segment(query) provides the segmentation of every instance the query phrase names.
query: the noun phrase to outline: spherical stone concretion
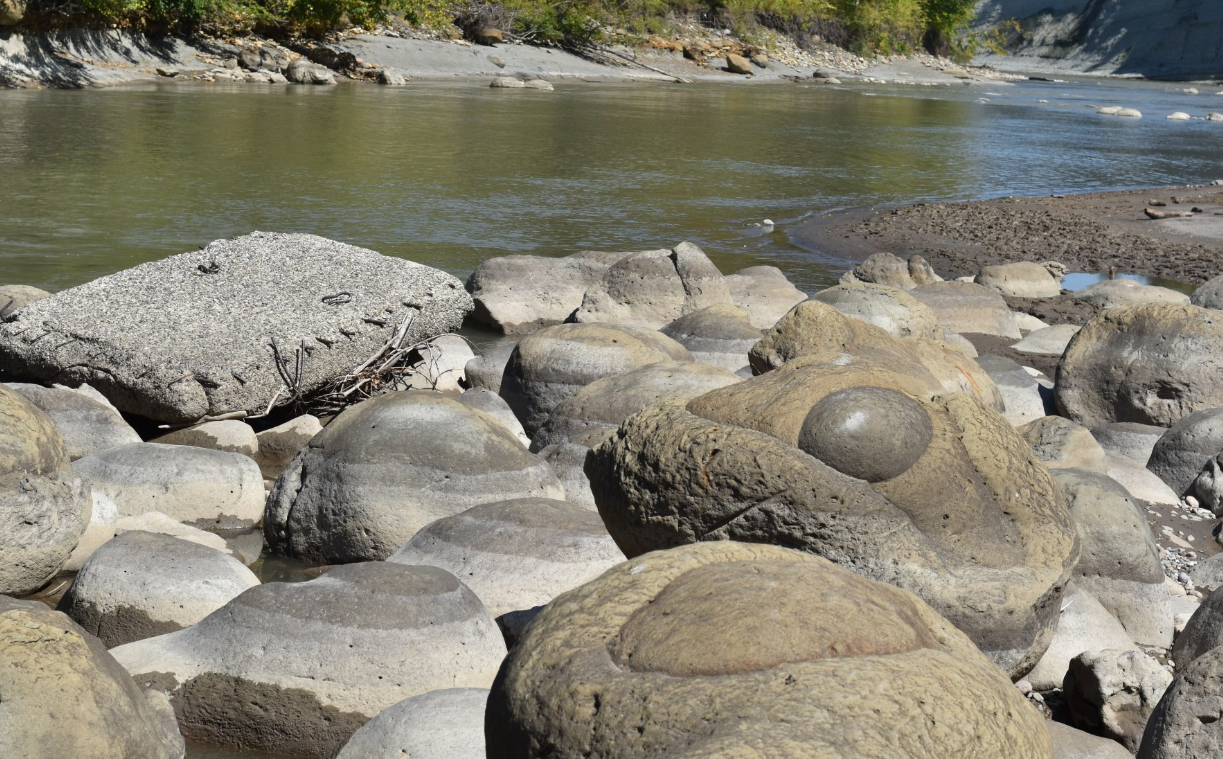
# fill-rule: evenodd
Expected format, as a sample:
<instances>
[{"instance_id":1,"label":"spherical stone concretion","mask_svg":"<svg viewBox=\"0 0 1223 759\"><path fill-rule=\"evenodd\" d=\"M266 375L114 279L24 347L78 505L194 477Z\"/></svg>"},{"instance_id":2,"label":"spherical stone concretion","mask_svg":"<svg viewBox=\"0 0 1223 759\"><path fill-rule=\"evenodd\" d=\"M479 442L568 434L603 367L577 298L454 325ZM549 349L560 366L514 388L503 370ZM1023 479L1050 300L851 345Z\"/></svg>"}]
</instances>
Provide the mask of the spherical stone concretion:
<instances>
[{"instance_id":1,"label":"spherical stone concretion","mask_svg":"<svg viewBox=\"0 0 1223 759\"><path fill-rule=\"evenodd\" d=\"M833 393L817 402L803 421L797 447L844 474L873 483L892 479L906 471L920 458L931 442L933 429L929 416L920 403L897 391L878 387L856 387Z\"/></svg>"}]
</instances>

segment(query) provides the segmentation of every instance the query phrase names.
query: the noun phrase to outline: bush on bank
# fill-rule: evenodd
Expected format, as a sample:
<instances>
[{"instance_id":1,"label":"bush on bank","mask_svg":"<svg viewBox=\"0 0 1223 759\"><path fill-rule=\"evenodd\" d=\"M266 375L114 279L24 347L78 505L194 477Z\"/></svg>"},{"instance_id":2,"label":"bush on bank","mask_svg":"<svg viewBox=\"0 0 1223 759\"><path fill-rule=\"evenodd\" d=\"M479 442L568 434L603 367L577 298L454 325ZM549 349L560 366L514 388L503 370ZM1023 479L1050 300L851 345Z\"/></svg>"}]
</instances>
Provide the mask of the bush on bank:
<instances>
[{"instance_id":1,"label":"bush on bank","mask_svg":"<svg viewBox=\"0 0 1223 759\"><path fill-rule=\"evenodd\" d=\"M184 32L228 32L254 30L271 36L302 33L316 35L349 25L370 26L398 17L409 23L439 30L491 26L531 43L570 46L606 42L609 27L631 35L666 34L674 30L677 19L692 19L709 26L728 27L746 39L770 32L785 32L804 42L814 35L862 53L902 53L923 48L942 54L970 55L980 41L968 29L974 13L975 0L500 0L492 3L485 0L33 0L30 8L42 17Z\"/></svg>"}]
</instances>

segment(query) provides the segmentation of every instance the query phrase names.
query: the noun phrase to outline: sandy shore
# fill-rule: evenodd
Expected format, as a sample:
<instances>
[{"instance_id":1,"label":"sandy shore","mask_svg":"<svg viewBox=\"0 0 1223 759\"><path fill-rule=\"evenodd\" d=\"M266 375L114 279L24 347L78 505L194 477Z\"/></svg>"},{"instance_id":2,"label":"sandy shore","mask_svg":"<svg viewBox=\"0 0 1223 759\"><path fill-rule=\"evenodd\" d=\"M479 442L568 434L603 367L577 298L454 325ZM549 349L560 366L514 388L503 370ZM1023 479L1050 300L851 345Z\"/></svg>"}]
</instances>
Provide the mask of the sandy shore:
<instances>
[{"instance_id":1,"label":"sandy shore","mask_svg":"<svg viewBox=\"0 0 1223 759\"><path fill-rule=\"evenodd\" d=\"M920 253L944 277L975 275L981 265L1017 261L1062 261L1071 271L1131 273L1186 283L1200 283L1223 271L1223 186L1185 186L1060 197L1017 198L944 204L918 204L890 209L870 209L831 213L789 230L798 245L850 260L861 260L875 252L890 252L902 257ZM1143 212L1155 202L1164 203L1163 211L1197 211L1189 218L1150 220Z\"/></svg>"}]
</instances>

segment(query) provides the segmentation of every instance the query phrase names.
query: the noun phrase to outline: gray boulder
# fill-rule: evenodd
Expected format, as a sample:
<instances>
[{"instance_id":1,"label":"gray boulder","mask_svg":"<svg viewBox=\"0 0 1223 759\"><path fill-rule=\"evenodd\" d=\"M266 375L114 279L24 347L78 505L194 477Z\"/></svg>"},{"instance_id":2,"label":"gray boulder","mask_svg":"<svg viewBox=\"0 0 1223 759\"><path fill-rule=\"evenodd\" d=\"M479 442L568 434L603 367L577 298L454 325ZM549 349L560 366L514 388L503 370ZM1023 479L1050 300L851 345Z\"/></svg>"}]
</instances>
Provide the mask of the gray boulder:
<instances>
[{"instance_id":1,"label":"gray boulder","mask_svg":"<svg viewBox=\"0 0 1223 759\"><path fill-rule=\"evenodd\" d=\"M261 519L265 494L262 474L254 460L244 455L190 446L149 443L134 443L87 456L72 463L73 470L88 480L93 488L113 500L121 517L132 516L157 511L185 523L220 528L254 525Z\"/></svg>"},{"instance_id":2,"label":"gray boulder","mask_svg":"<svg viewBox=\"0 0 1223 759\"><path fill-rule=\"evenodd\" d=\"M506 650L495 623L473 593L448 572L432 567L375 562L333 568L317 579L299 583L272 583L253 587L190 628L114 648L110 653L139 681L169 694L184 736L210 744L313 757L328 757L359 728L383 710L409 697L443 688L489 686Z\"/></svg>"},{"instance_id":3,"label":"gray boulder","mask_svg":"<svg viewBox=\"0 0 1223 759\"><path fill-rule=\"evenodd\" d=\"M1223 753L1223 733L1220 729L1219 715L1223 714L1223 645L1210 650L1180 670L1150 716L1137 751L1137 759L1201 759L1205 757L1216 757Z\"/></svg>"},{"instance_id":4,"label":"gray boulder","mask_svg":"<svg viewBox=\"0 0 1223 759\"><path fill-rule=\"evenodd\" d=\"M480 504L512 498L538 497L564 499L562 487L546 462L526 449L516 436L491 416L434 392L409 391L384 395L353 406L340 414L300 452L276 483L267 500L264 523L267 544L274 553L321 563L339 563L385 559L428 523Z\"/></svg>"},{"instance_id":5,"label":"gray boulder","mask_svg":"<svg viewBox=\"0 0 1223 759\"><path fill-rule=\"evenodd\" d=\"M1173 613L1157 546L1142 511L1122 486L1105 475L1076 469L1054 469L1052 473L1067 502L1078 531L1082 554L1074 572L1076 584L1091 594L1122 623L1130 637L1138 644L1163 648L1170 646L1173 638Z\"/></svg>"},{"instance_id":6,"label":"gray boulder","mask_svg":"<svg viewBox=\"0 0 1223 759\"><path fill-rule=\"evenodd\" d=\"M858 282L879 284L906 290L910 290L916 287L942 281L925 259L917 255L912 256L907 262L890 253L875 253L841 277L841 284Z\"/></svg>"},{"instance_id":7,"label":"gray boulder","mask_svg":"<svg viewBox=\"0 0 1223 759\"><path fill-rule=\"evenodd\" d=\"M1096 314L1070 342L1059 365L1056 393L1058 407L1065 416L1093 428L1109 422L1135 422L1169 427L1195 411L1223 406L1223 322L1211 311L1191 305L1159 304L1137 304L1107 309Z\"/></svg>"},{"instance_id":8,"label":"gray boulder","mask_svg":"<svg viewBox=\"0 0 1223 759\"><path fill-rule=\"evenodd\" d=\"M1085 651L1097 651L1107 649L1131 650L1135 643L1121 624L1098 600L1072 582L1067 587L1062 602L1055 633L1049 647L1033 669L1024 676L1036 691L1045 691L1061 687L1072 659Z\"/></svg>"},{"instance_id":9,"label":"gray boulder","mask_svg":"<svg viewBox=\"0 0 1223 759\"><path fill-rule=\"evenodd\" d=\"M807 298L807 294L795 287L778 268L770 266L756 266L742 269L724 278L734 304L747 311L752 325L761 330L771 329L782 316L793 307Z\"/></svg>"},{"instance_id":10,"label":"gray boulder","mask_svg":"<svg viewBox=\"0 0 1223 759\"><path fill-rule=\"evenodd\" d=\"M619 325L597 324L563 324L541 330L523 339L515 348L505 368L499 393L512 408L528 435L532 436L556 406L595 380L620 374L660 361L691 361L691 355L682 345L658 332Z\"/></svg>"},{"instance_id":11,"label":"gray boulder","mask_svg":"<svg viewBox=\"0 0 1223 759\"><path fill-rule=\"evenodd\" d=\"M1166 428L1138 423L1116 422L1097 426L1091 430L1092 435L1107 453L1121 455L1143 463L1147 462L1157 441L1167 432Z\"/></svg>"},{"instance_id":12,"label":"gray boulder","mask_svg":"<svg viewBox=\"0 0 1223 759\"><path fill-rule=\"evenodd\" d=\"M1082 327L1068 324L1059 324L1042 328L1028 333L1023 339L1011 346L1011 350L1032 355L1061 356L1072 338Z\"/></svg>"},{"instance_id":13,"label":"gray boulder","mask_svg":"<svg viewBox=\"0 0 1223 759\"><path fill-rule=\"evenodd\" d=\"M1084 730L1116 740L1132 753L1138 749L1147 720L1173 678L1157 661L1139 650L1108 650L1085 652L1072 659L1063 686L1064 697L1075 725Z\"/></svg>"},{"instance_id":14,"label":"gray boulder","mask_svg":"<svg viewBox=\"0 0 1223 759\"><path fill-rule=\"evenodd\" d=\"M140 441L140 437L113 407L101 397L95 398L80 390L23 383L12 383L7 386L47 414L63 438L70 459L74 460L96 452Z\"/></svg>"},{"instance_id":15,"label":"gray boulder","mask_svg":"<svg viewBox=\"0 0 1223 759\"><path fill-rule=\"evenodd\" d=\"M1033 262L1012 262L1012 263L982 266L973 281L978 284L995 289L1005 296L1028 298L1050 298L1059 297L1061 290L1061 273L1064 273L1064 267L1056 268Z\"/></svg>"},{"instance_id":16,"label":"gray boulder","mask_svg":"<svg viewBox=\"0 0 1223 759\"><path fill-rule=\"evenodd\" d=\"M451 572L474 592L494 617L547 604L559 594L587 582L625 559L596 513L562 501L532 498L484 504L428 524L386 561L403 564L436 566Z\"/></svg>"},{"instance_id":17,"label":"gray boulder","mask_svg":"<svg viewBox=\"0 0 1223 759\"><path fill-rule=\"evenodd\" d=\"M259 584L258 578L239 561L225 553L171 536L130 530L104 544L82 567L58 607L86 630L95 635L109 648L184 628L199 621L246 590Z\"/></svg>"},{"instance_id":18,"label":"gray boulder","mask_svg":"<svg viewBox=\"0 0 1223 759\"><path fill-rule=\"evenodd\" d=\"M522 426L507 403L495 391L481 387L475 387L467 390L458 396L459 402L469 407L490 415L504 426L518 438L524 445L529 447L531 443Z\"/></svg>"},{"instance_id":19,"label":"gray boulder","mask_svg":"<svg viewBox=\"0 0 1223 759\"><path fill-rule=\"evenodd\" d=\"M484 714L489 691L482 688L449 688L429 692L404 700L384 710L354 733L334 759L485 759Z\"/></svg>"},{"instance_id":20,"label":"gray boulder","mask_svg":"<svg viewBox=\"0 0 1223 759\"><path fill-rule=\"evenodd\" d=\"M1166 505L1179 505L1180 497L1174 492L1157 476L1145 467L1143 463L1120 454L1106 453L1106 474L1125 488L1132 498L1153 504Z\"/></svg>"},{"instance_id":21,"label":"gray boulder","mask_svg":"<svg viewBox=\"0 0 1223 759\"><path fill-rule=\"evenodd\" d=\"M453 394L461 393L465 380L465 367L475 356L471 346L465 338L455 334L447 334L433 338L414 351L414 358L410 367L413 373L405 378L405 384L410 389L426 389Z\"/></svg>"},{"instance_id":22,"label":"gray boulder","mask_svg":"<svg viewBox=\"0 0 1223 759\"><path fill-rule=\"evenodd\" d=\"M5 756L14 759L63 759L70 757L97 759L182 759L185 747L171 708L163 694L144 691L96 639L64 615L36 602L21 601L0 596L0 658L6 665L0 669L0 691L3 695L3 708L0 712L0 745Z\"/></svg>"},{"instance_id":23,"label":"gray boulder","mask_svg":"<svg viewBox=\"0 0 1223 759\"><path fill-rule=\"evenodd\" d=\"M566 501L582 508L592 511L597 511L589 480L584 470L586 457L590 449L598 445L608 436L614 433L614 428L596 430L573 440L548 445L539 450L539 454L553 468L564 489Z\"/></svg>"},{"instance_id":24,"label":"gray boulder","mask_svg":"<svg viewBox=\"0 0 1223 759\"><path fill-rule=\"evenodd\" d=\"M1102 281L1079 290L1073 294L1074 299L1101 309L1108 309L1123 305L1142 303L1190 304L1189 296L1171 289L1157 286L1143 285L1131 279L1115 279Z\"/></svg>"},{"instance_id":25,"label":"gray boulder","mask_svg":"<svg viewBox=\"0 0 1223 759\"><path fill-rule=\"evenodd\" d=\"M584 251L560 258L518 255L488 259L476 267L465 286L475 302L472 318L506 334L526 334L547 326L563 323L581 304L585 291L601 280L611 265L633 253Z\"/></svg>"},{"instance_id":26,"label":"gray boulder","mask_svg":"<svg viewBox=\"0 0 1223 759\"><path fill-rule=\"evenodd\" d=\"M603 277L586 291L571 320L581 323L602 323L623 324L644 329L657 330L680 317L712 305L731 303L729 290L721 274L700 248L690 242L684 242L672 249L634 253L616 262L604 273Z\"/></svg>"},{"instance_id":27,"label":"gray boulder","mask_svg":"<svg viewBox=\"0 0 1223 759\"><path fill-rule=\"evenodd\" d=\"M718 304L684 315L662 328L661 332L675 340L688 349L694 361L719 367L728 371L752 375L748 362L748 352L763 335L762 331L752 325L746 311L732 304Z\"/></svg>"},{"instance_id":28,"label":"gray boulder","mask_svg":"<svg viewBox=\"0 0 1223 759\"><path fill-rule=\"evenodd\" d=\"M1171 656L1179 668L1183 668L1212 649L1223 646L1223 593L1212 592L1194 613L1172 647ZM1198 565L1198 570L1210 562L1208 560ZM1216 589L1218 584L1202 586ZM1194 576L1201 576L1196 570Z\"/></svg>"},{"instance_id":29,"label":"gray boulder","mask_svg":"<svg viewBox=\"0 0 1223 759\"><path fill-rule=\"evenodd\" d=\"M70 468L64 441L48 415L8 387L0 386L0 594L19 595L32 593L53 576L69 558L90 521L92 506L89 489Z\"/></svg>"},{"instance_id":30,"label":"gray boulder","mask_svg":"<svg viewBox=\"0 0 1223 759\"><path fill-rule=\"evenodd\" d=\"M1170 428L1155 442L1146 467L1158 476L1178 495L1190 494L1196 480L1209 463L1223 450L1223 408L1208 408L1187 415Z\"/></svg>"},{"instance_id":31,"label":"gray boulder","mask_svg":"<svg viewBox=\"0 0 1223 759\"><path fill-rule=\"evenodd\" d=\"M304 448L315 435L322 431L321 421L313 415L303 414L279 425L257 433L257 450L255 458L264 477L273 479L279 476L298 452Z\"/></svg>"},{"instance_id":32,"label":"gray boulder","mask_svg":"<svg viewBox=\"0 0 1223 759\"><path fill-rule=\"evenodd\" d=\"M940 326L962 334L983 334L1018 340L1022 337L1013 315L1002 296L996 290L973 283L951 281L934 283L913 288L909 294L930 308L937 318Z\"/></svg>"},{"instance_id":33,"label":"gray boulder","mask_svg":"<svg viewBox=\"0 0 1223 759\"><path fill-rule=\"evenodd\" d=\"M174 431L156 438L151 442L167 445L184 445L242 454L257 459L259 442L255 432L248 424L239 420L223 420L206 422Z\"/></svg>"},{"instance_id":34,"label":"gray boulder","mask_svg":"<svg viewBox=\"0 0 1223 759\"><path fill-rule=\"evenodd\" d=\"M51 293L36 287L25 285L0 285L0 320L7 318L18 310L40 299L49 297Z\"/></svg>"},{"instance_id":35,"label":"gray boulder","mask_svg":"<svg viewBox=\"0 0 1223 759\"><path fill-rule=\"evenodd\" d=\"M931 309L904 290L890 286L866 283L850 283L836 286L816 293L811 299L829 304L845 315L856 318L878 327L894 337L918 337L937 340L942 338L942 331L937 318Z\"/></svg>"},{"instance_id":36,"label":"gray boulder","mask_svg":"<svg viewBox=\"0 0 1223 759\"><path fill-rule=\"evenodd\" d=\"M322 66L318 65L303 57L299 57L290 62L283 72L288 81L296 84L317 85L332 85L336 84L334 72Z\"/></svg>"},{"instance_id":37,"label":"gray boulder","mask_svg":"<svg viewBox=\"0 0 1223 759\"><path fill-rule=\"evenodd\" d=\"M1054 759L1131 759L1133 755L1120 744L1115 741L1099 737L1059 722L1047 721L1047 725L1054 745Z\"/></svg>"},{"instance_id":38,"label":"gray boulder","mask_svg":"<svg viewBox=\"0 0 1223 759\"><path fill-rule=\"evenodd\" d=\"M0 361L12 375L73 385L89 382L121 410L169 423L194 423L203 417L239 412L261 414L286 385L272 351L274 340L290 378L307 396L360 365L387 343L405 321L404 345L457 329L472 305L459 280L439 270L311 235L254 233L119 272L37 301L0 325ZM300 377L296 377L296 352L303 347Z\"/></svg>"},{"instance_id":39,"label":"gray boulder","mask_svg":"<svg viewBox=\"0 0 1223 759\"><path fill-rule=\"evenodd\" d=\"M1046 416L1019 427L1018 432L1032 448L1034 454L1050 468L1077 468L1105 474L1108 466L1106 454L1088 430L1080 425L1058 416Z\"/></svg>"},{"instance_id":40,"label":"gray boulder","mask_svg":"<svg viewBox=\"0 0 1223 759\"><path fill-rule=\"evenodd\" d=\"M1190 304L1213 310L1223 310L1223 275L1218 275L1198 287L1190 296ZM3 289L0 287L0 302L3 298Z\"/></svg>"},{"instance_id":41,"label":"gray boulder","mask_svg":"<svg viewBox=\"0 0 1223 759\"><path fill-rule=\"evenodd\" d=\"M503 340L495 345L484 349L481 354L469 360L465 368L465 375L470 388L485 388L499 394L503 374L510 357L517 345L517 341Z\"/></svg>"},{"instance_id":42,"label":"gray boulder","mask_svg":"<svg viewBox=\"0 0 1223 759\"><path fill-rule=\"evenodd\" d=\"M977 363L993 381L1001 394L1005 407L1003 415L1014 426L1022 426L1041 418L1047 414L1043 389L1035 379L1017 363L1007 358L989 354L976 358Z\"/></svg>"},{"instance_id":43,"label":"gray boulder","mask_svg":"<svg viewBox=\"0 0 1223 759\"><path fill-rule=\"evenodd\" d=\"M1223 554L1216 554L1200 560L1190 573L1191 578L1195 587L1213 591L1223 586Z\"/></svg>"}]
</instances>

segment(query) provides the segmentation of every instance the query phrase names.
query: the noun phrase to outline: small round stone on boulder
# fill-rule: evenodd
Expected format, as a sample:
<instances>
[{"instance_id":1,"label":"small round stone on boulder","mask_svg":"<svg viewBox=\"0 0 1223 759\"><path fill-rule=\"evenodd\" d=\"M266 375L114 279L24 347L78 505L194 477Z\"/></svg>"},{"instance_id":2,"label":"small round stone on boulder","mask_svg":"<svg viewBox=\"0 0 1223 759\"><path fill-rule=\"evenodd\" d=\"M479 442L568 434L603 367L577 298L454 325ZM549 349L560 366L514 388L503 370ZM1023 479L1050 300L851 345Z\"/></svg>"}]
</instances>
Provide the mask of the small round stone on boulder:
<instances>
[{"instance_id":1,"label":"small round stone on boulder","mask_svg":"<svg viewBox=\"0 0 1223 759\"><path fill-rule=\"evenodd\" d=\"M856 387L831 393L815 404L807 415L800 430L797 443L799 448L840 472L873 483L893 479L909 469L924 454L932 439L933 429L929 415L920 403L900 392L886 388Z\"/></svg>"}]
</instances>

